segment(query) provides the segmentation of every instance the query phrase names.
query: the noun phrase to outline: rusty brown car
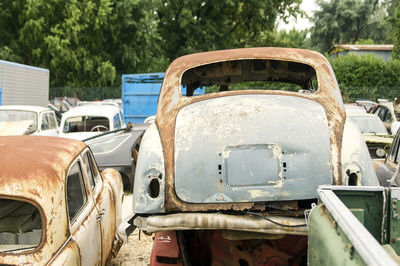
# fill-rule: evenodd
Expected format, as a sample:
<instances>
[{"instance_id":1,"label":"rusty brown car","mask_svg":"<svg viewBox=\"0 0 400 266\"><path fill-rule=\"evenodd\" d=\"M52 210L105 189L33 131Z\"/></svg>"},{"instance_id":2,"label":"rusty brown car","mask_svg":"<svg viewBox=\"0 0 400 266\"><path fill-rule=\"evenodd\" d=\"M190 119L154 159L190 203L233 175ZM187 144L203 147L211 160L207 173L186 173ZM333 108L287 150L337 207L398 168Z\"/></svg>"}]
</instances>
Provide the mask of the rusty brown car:
<instances>
[{"instance_id":1,"label":"rusty brown car","mask_svg":"<svg viewBox=\"0 0 400 266\"><path fill-rule=\"evenodd\" d=\"M333 70L325 57L315 51L280 48L250 48L209 52L189 55L176 59L169 67L165 75L159 99L155 122L149 126L142 139L135 176L132 217L120 229L129 224L128 231L137 227L148 233L157 232L152 257L152 264L160 263L214 265L266 265L307 264L307 220L305 214L317 200L317 187L322 184L339 185L378 185L368 150L356 125L346 118L343 102ZM193 95L192 91L201 86L207 87L205 95ZM186 89L187 97L181 94L182 87Z\"/></svg>"},{"instance_id":2,"label":"rusty brown car","mask_svg":"<svg viewBox=\"0 0 400 266\"><path fill-rule=\"evenodd\" d=\"M82 142L63 138L32 136L20 136L16 137L0 137L0 265L105 265L112 256L117 253L122 242L118 236L116 229L121 220L121 204L123 195L122 180L117 170L107 169L100 174L90 149Z\"/></svg>"}]
</instances>

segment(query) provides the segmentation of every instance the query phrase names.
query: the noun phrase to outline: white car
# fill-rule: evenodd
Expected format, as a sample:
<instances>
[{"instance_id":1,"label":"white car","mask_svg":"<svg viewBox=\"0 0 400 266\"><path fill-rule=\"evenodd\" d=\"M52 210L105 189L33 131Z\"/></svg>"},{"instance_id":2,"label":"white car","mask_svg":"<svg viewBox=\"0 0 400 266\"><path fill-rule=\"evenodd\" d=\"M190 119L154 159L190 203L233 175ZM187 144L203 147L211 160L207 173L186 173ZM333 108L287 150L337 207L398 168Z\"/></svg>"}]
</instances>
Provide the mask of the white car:
<instances>
[{"instance_id":1,"label":"white car","mask_svg":"<svg viewBox=\"0 0 400 266\"><path fill-rule=\"evenodd\" d=\"M4 106L0 106L0 136L13 135L29 135L58 136L58 127L55 112L47 108L38 106L16 105L6 105Z\"/></svg>"},{"instance_id":2,"label":"white car","mask_svg":"<svg viewBox=\"0 0 400 266\"><path fill-rule=\"evenodd\" d=\"M121 110L118 107L110 105L105 105L90 104L86 105L78 106L64 113L60 125L60 136L70 138L81 140L94 136L103 132L110 131L125 127L125 124Z\"/></svg>"}]
</instances>

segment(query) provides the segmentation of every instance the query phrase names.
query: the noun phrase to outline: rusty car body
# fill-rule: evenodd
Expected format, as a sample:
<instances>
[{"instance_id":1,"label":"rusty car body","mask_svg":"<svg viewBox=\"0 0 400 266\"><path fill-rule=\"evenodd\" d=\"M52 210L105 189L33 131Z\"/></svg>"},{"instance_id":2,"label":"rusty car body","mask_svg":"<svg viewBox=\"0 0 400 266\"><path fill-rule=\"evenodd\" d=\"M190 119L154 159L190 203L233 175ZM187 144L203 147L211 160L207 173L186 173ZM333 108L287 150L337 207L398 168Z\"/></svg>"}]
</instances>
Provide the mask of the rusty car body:
<instances>
[{"instance_id":1,"label":"rusty car body","mask_svg":"<svg viewBox=\"0 0 400 266\"><path fill-rule=\"evenodd\" d=\"M118 236L116 228L121 221L121 205L123 194L121 177L117 171L112 169L105 170L100 174L89 148L82 142L65 138L34 136L11 136L0 137L0 265L105 265L110 258L117 253L122 242Z\"/></svg>"},{"instance_id":2,"label":"rusty car body","mask_svg":"<svg viewBox=\"0 0 400 266\"><path fill-rule=\"evenodd\" d=\"M178 264L193 261L201 261L205 265L252 265L260 260L275 263L291 261L305 262L307 243L307 223L304 213L317 199L317 187L322 184L339 185L378 185L367 148L357 127L351 120L347 121L342 99L334 73L328 61L319 53L307 50L282 48L248 48L209 52L189 55L178 58L169 67L165 75L159 99L156 117L143 136L135 176L133 204L133 213L121 226L119 230L128 232L136 227L148 233L157 232L156 239L175 239L179 248L169 254L179 254L176 258L155 254L158 263L172 260ZM202 85L210 89L205 95L192 96L192 92ZM187 91L187 97L181 94L182 85ZM155 241L165 244L169 241Z\"/></svg>"}]
</instances>

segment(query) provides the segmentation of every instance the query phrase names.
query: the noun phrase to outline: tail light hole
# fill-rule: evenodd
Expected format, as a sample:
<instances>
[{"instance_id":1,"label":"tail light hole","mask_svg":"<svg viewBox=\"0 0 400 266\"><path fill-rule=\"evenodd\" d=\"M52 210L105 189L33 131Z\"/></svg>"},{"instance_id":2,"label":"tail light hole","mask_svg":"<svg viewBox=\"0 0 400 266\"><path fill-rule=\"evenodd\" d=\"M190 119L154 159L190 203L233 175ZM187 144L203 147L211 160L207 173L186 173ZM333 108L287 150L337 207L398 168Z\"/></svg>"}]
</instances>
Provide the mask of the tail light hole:
<instances>
[{"instance_id":1,"label":"tail light hole","mask_svg":"<svg viewBox=\"0 0 400 266\"><path fill-rule=\"evenodd\" d=\"M157 198L159 196L160 190L160 186L159 179L157 178L153 178L150 182L148 186L148 193L151 198Z\"/></svg>"}]
</instances>

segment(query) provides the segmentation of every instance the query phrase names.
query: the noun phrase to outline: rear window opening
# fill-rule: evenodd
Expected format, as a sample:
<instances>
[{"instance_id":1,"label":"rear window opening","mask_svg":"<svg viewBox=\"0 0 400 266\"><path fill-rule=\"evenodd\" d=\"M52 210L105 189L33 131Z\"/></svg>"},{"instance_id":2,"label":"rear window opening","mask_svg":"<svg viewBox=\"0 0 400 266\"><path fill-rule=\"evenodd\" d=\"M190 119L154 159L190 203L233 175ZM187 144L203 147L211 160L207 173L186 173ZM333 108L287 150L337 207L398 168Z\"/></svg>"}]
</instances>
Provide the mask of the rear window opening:
<instances>
[{"instance_id":1,"label":"rear window opening","mask_svg":"<svg viewBox=\"0 0 400 266\"><path fill-rule=\"evenodd\" d=\"M314 92L318 90L318 82L314 68L306 64L288 61L272 60L256 60L238 60L221 62L209 64L190 69L183 74L182 81L182 87L186 92L186 96L193 96L198 88L206 87L205 93L211 93L238 90L279 90L299 92Z\"/></svg>"},{"instance_id":2,"label":"rear window opening","mask_svg":"<svg viewBox=\"0 0 400 266\"><path fill-rule=\"evenodd\" d=\"M42 219L39 210L33 205L24 201L7 199L0 199L0 252L18 252L35 249L40 244L42 237Z\"/></svg>"}]
</instances>

